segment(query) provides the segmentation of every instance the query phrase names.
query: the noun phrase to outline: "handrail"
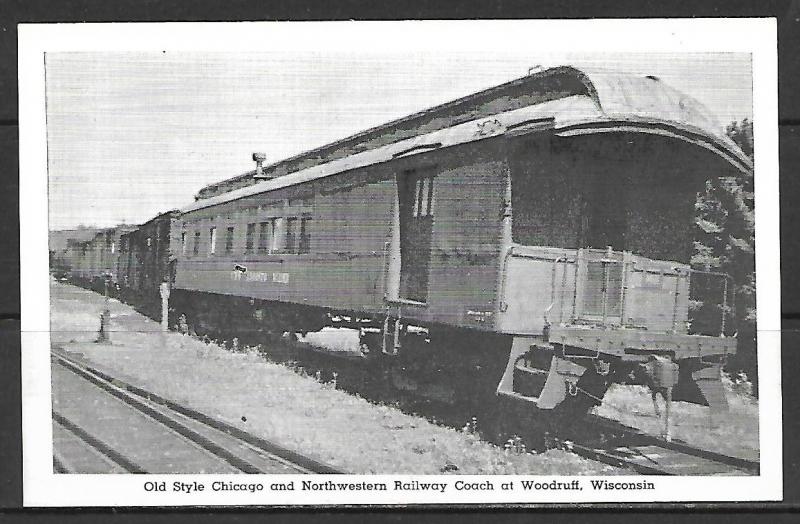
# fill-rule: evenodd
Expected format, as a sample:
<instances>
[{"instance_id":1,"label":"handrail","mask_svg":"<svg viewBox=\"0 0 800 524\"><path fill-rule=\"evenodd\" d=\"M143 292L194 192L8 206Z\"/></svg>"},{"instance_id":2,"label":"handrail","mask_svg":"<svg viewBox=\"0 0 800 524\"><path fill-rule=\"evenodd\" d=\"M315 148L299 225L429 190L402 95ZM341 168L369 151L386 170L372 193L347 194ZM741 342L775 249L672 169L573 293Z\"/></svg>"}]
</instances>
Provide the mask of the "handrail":
<instances>
[{"instance_id":1,"label":"handrail","mask_svg":"<svg viewBox=\"0 0 800 524\"><path fill-rule=\"evenodd\" d=\"M627 292L628 280L628 271L629 261L625 260L624 256L623 254L622 269L622 273L620 285L620 324L625 327L626 323L625 306Z\"/></svg>"},{"instance_id":2,"label":"handrail","mask_svg":"<svg viewBox=\"0 0 800 524\"><path fill-rule=\"evenodd\" d=\"M667 276L673 277L673 276L677 277L681 276L686 273L691 271L691 269L683 270L681 268L674 266L670 268L673 272L666 271L662 268L650 268L652 267L641 268L636 265L636 262L631 262L631 271L633 272Z\"/></svg>"},{"instance_id":3,"label":"handrail","mask_svg":"<svg viewBox=\"0 0 800 524\"><path fill-rule=\"evenodd\" d=\"M557 257L550 257L543 255L532 254L524 253L514 251L509 255L515 258L524 258L541 261L548 262L553 262L560 261L568 264L572 264L576 263L577 257L571 258L566 255L561 255ZM513 247L509 249L513 251Z\"/></svg>"},{"instance_id":4,"label":"handrail","mask_svg":"<svg viewBox=\"0 0 800 524\"><path fill-rule=\"evenodd\" d=\"M545 325L550 325L548 315L551 310L555 304L556 290L556 278L558 263L564 261L562 262L567 262L566 256L560 256L552 259L553 265L552 264L551 283L551 302L545 310L543 314ZM566 274L566 267L564 270L564 274Z\"/></svg>"},{"instance_id":5,"label":"handrail","mask_svg":"<svg viewBox=\"0 0 800 524\"><path fill-rule=\"evenodd\" d=\"M389 252L391 244L390 240L384 243L383 254L383 264L382 279L383 297L384 301L387 301L389 297L389 288L388 284L389 280L390 260Z\"/></svg>"},{"instance_id":6,"label":"handrail","mask_svg":"<svg viewBox=\"0 0 800 524\"><path fill-rule=\"evenodd\" d=\"M610 261L606 259L601 259L600 262L602 266L602 276L601 299L601 321L602 325L605 325L607 320L608 294L608 288L610 284L610 274L608 270L608 264Z\"/></svg>"},{"instance_id":7,"label":"handrail","mask_svg":"<svg viewBox=\"0 0 800 524\"><path fill-rule=\"evenodd\" d=\"M583 251L579 250L576 256L576 262L574 266L574 272L573 279L574 277L573 288L573 299L571 319L573 322L577 316L577 299L578 279L580 263L582 256Z\"/></svg>"},{"instance_id":8,"label":"handrail","mask_svg":"<svg viewBox=\"0 0 800 524\"><path fill-rule=\"evenodd\" d=\"M693 269L695 268L690 268L688 273L695 273L719 277L723 279L722 301L719 305L721 310L720 331L720 337L724 337L728 314L728 300L729 288L728 281L733 281L733 277L727 273L716 271ZM735 320L735 288L734 291L731 295L731 301L732 305L730 307L731 312L730 315L733 320Z\"/></svg>"},{"instance_id":9,"label":"handrail","mask_svg":"<svg viewBox=\"0 0 800 524\"><path fill-rule=\"evenodd\" d=\"M720 336L724 336L726 316L727 302L728 278L723 278L723 294L722 311L721 328L721 332Z\"/></svg>"},{"instance_id":10,"label":"handrail","mask_svg":"<svg viewBox=\"0 0 800 524\"><path fill-rule=\"evenodd\" d=\"M673 306L672 330L674 333L677 329L678 302L680 286L680 278L676 275L675 282L675 286Z\"/></svg>"},{"instance_id":11,"label":"handrail","mask_svg":"<svg viewBox=\"0 0 800 524\"><path fill-rule=\"evenodd\" d=\"M566 281L567 269L565 265L562 272L562 278L561 291L559 303L560 307L559 312L559 322L563 322L564 293L566 286L567 279Z\"/></svg>"},{"instance_id":12,"label":"handrail","mask_svg":"<svg viewBox=\"0 0 800 524\"><path fill-rule=\"evenodd\" d=\"M504 254L501 269L501 276L499 285L497 309L499 313L507 310L507 305L505 301L507 277L509 260L514 255L514 246L509 246Z\"/></svg>"}]
</instances>

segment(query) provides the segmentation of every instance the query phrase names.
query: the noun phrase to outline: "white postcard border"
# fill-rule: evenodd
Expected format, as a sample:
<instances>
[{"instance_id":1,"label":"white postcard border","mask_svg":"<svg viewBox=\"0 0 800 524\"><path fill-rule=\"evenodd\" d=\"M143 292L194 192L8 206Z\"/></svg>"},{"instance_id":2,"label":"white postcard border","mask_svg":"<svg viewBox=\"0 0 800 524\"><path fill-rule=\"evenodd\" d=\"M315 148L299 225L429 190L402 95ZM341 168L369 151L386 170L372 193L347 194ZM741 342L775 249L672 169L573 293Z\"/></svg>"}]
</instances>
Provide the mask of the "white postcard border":
<instances>
[{"instance_id":1,"label":"white postcard border","mask_svg":"<svg viewBox=\"0 0 800 524\"><path fill-rule=\"evenodd\" d=\"M23 436L24 506L103 506L355 504L651 502L780 500L782 496L782 452L780 346L780 249L779 235L776 20L772 19L633 19L629 20L326 22L283 23L257 22L235 23L48 24L19 25L20 193ZM403 44L417 50L433 49L445 53L456 45L464 53L463 39L454 38L465 31L476 35L501 34L500 44L487 38L474 39L475 49L485 50L487 45L535 44L545 52L746 52L752 54L756 173L756 247L759 365L761 474L757 477L641 477L612 479L655 482L656 490L595 491L588 486L593 477L437 476L382 475L368 476L335 476L336 482L386 482L439 479L453 485L457 481L519 482L523 479L570 481L577 479L585 486L583 491L449 491L444 494L402 491L376 491L214 492L207 488L203 493L147 492L144 482L201 482L210 486L214 480L269 484L276 481L326 481L329 477L185 475L54 475L52 469L52 439L50 394L47 193L47 143L44 86L45 53L75 51L265 52L278 46L314 50L324 38L325 48L360 50L368 40L371 54L396 49L397 35L403 35Z\"/></svg>"}]
</instances>

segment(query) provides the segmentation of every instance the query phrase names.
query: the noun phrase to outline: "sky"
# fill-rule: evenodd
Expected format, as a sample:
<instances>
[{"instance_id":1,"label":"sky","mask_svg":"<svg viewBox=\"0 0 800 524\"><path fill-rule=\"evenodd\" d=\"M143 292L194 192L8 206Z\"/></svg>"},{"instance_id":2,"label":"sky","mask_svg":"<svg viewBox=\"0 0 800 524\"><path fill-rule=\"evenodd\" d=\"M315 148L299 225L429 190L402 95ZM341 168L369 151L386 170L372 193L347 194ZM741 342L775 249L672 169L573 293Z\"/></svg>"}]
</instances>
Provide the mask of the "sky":
<instances>
[{"instance_id":1,"label":"sky","mask_svg":"<svg viewBox=\"0 0 800 524\"><path fill-rule=\"evenodd\" d=\"M76 52L46 54L49 221L51 230L72 228L78 225L109 226L120 223L143 223L159 213L188 205L202 186L237 175L253 168L252 152L265 152L270 163L403 116L526 75L530 67L571 64L653 75L702 102L723 126L731 121L752 118L752 74L749 54L717 53L650 54L622 53L536 53L529 49L514 49L498 53L454 52L448 53L322 49L283 49L268 53Z\"/></svg>"}]
</instances>

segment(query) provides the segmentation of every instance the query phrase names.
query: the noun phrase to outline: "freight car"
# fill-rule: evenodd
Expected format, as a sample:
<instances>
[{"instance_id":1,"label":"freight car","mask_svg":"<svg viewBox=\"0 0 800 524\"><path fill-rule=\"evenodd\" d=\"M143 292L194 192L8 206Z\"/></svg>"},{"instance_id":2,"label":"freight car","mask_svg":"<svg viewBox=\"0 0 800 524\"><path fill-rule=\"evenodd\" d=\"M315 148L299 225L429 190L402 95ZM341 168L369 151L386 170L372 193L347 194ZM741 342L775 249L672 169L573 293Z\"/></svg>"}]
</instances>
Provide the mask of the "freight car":
<instances>
[{"instance_id":1,"label":"freight car","mask_svg":"<svg viewBox=\"0 0 800 524\"><path fill-rule=\"evenodd\" d=\"M700 273L690 267L695 198L708 179L752 171L751 163L698 102L652 76L635 76L563 67L543 71L389 123L264 168L246 174L206 188L172 222L175 265L170 267L172 323L186 322L202 333L223 327L244 334L315 331L327 323L330 314L345 315L361 327L364 352L378 361L394 383L420 391L440 388L447 378L454 396L492 390L540 409L578 413L601 401L608 386L652 358L679 364L675 397L721 408L726 406L719 373L726 356L737 351L727 307L730 291L725 274L702 277L721 281L715 307L719 322L712 333L693 330L689 294Z\"/></svg>"}]
</instances>

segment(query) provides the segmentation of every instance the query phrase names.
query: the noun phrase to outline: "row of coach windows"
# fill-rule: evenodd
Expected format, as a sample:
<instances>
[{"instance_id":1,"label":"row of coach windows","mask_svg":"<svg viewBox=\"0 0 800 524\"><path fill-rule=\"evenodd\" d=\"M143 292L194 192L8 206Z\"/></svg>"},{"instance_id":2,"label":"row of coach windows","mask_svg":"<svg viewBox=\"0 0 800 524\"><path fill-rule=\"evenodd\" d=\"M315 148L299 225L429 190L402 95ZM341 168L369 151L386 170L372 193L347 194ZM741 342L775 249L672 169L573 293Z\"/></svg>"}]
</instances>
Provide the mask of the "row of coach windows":
<instances>
[{"instance_id":1,"label":"row of coach windows","mask_svg":"<svg viewBox=\"0 0 800 524\"><path fill-rule=\"evenodd\" d=\"M305 254L310 252L312 218L310 214L304 214L298 217L278 217L263 221L246 224L244 254ZM222 248L225 255L235 254L235 244L236 226L228 226L222 231L224 244ZM219 253L217 227L213 226L208 229L208 255L215 255ZM195 256L200 255L201 231L194 231L194 243L191 248L191 254ZM181 235L181 251L185 256L189 248L187 235L184 231Z\"/></svg>"}]
</instances>

